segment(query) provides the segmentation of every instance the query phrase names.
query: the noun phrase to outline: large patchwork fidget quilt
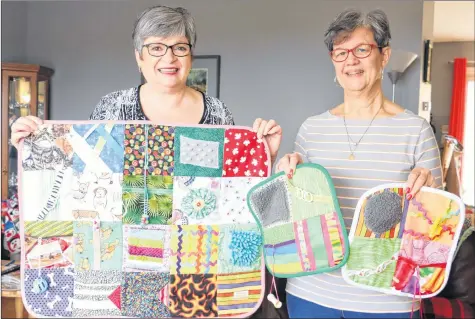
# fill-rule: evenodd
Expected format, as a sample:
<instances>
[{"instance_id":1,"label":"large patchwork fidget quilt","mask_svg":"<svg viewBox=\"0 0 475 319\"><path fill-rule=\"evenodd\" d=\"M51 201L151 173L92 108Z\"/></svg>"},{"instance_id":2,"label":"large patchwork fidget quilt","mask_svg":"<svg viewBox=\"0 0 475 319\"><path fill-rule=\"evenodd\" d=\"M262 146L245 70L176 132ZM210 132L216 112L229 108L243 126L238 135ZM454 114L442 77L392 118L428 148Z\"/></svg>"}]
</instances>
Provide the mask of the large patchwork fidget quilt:
<instances>
[{"instance_id":1,"label":"large patchwork fidget quilt","mask_svg":"<svg viewBox=\"0 0 475 319\"><path fill-rule=\"evenodd\" d=\"M28 311L35 317L184 317L249 317L261 304L264 293L264 283L262 255L262 236L247 205L247 191L270 175L270 158L267 146L250 128L231 126L175 126L153 125L147 122L49 122L24 141L20 154L20 191L23 301Z\"/></svg>"},{"instance_id":2,"label":"large patchwork fidget quilt","mask_svg":"<svg viewBox=\"0 0 475 319\"><path fill-rule=\"evenodd\" d=\"M265 263L270 273L277 277L286 278L303 276L332 271L342 267L346 263L349 253L348 237L332 180L326 169L317 164L307 163L297 166L293 179L288 179L283 172L276 174L253 187L248 194L248 204L251 212L255 218L263 236L264 252Z\"/></svg>"},{"instance_id":3,"label":"large patchwork fidget quilt","mask_svg":"<svg viewBox=\"0 0 475 319\"><path fill-rule=\"evenodd\" d=\"M350 256L342 272L343 276L348 283L365 288L391 294L412 297L429 298L438 294L446 285L454 255L465 218L465 207L460 198L448 192L432 188L424 187L410 200L406 199L403 184L385 184L370 190L363 195L357 205L349 237L350 243Z\"/></svg>"}]
</instances>

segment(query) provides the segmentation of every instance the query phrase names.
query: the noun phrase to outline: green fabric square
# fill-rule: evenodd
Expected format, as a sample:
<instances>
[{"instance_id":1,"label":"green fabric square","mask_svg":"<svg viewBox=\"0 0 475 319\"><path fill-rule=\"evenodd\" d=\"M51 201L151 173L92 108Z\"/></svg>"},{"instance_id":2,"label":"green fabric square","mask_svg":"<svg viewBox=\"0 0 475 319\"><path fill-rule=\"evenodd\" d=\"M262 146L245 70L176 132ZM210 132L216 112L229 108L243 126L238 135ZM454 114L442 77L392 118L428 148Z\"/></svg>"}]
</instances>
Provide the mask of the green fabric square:
<instances>
[{"instance_id":1,"label":"green fabric square","mask_svg":"<svg viewBox=\"0 0 475 319\"><path fill-rule=\"evenodd\" d=\"M175 133L175 167L174 176L191 176L214 177L222 177L223 166L224 138L225 130L216 128L205 128L183 127L177 127Z\"/></svg>"},{"instance_id":2,"label":"green fabric square","mask_svg":"<svg viewBox=\"0 0 475 319\"><path fill-rule=\"evenodd\" d=\"M310 233L309 234L310 244L317 269L329 267L327 249L325 245L322 230L321 217L314 217L306 220L308 229Z\"/></svg>"},{"instance_id":3,"label":"green fabric square","mask_svg":"<svg viewBox=\"0 0 475 319\"><path fill-rule=\"evenodd\" d=\"M295 240L295 237L293 229L293 223L287 223L272 227L264 228L263 233L264 231L264 245L274 245L279 244L286 241Z\"/></svg>"},{"instance_id":4,"label":"green fabric square","mask_svg":"<svg viewBox=\"0 0 475 319\"><path fill-rule=\"evenodd\" d=\"M384 239L376 238L368 238L355 236L351 245L351 252L347 264L347 273L350 279L357 283L368 286L382 288L390 288L396 267L396 261L391 259L399 250L401 246L401 238L395 238ZM361 276L354 274L364 270L370 275L365 276ZM384 271L377 272L379 266Z\"/></svg>"},{"instance_id":5,"label":"green fabric square","mask_svg":"<svg viewBox=\"0 0 475 319\"><path fill-rule=\"evenodd\" d=\"M171 217L172 215L172 194L173 190L159 189L156 190L152 189L147 190L136 188L124 188L122 196L123 204L123 217L122 222L125 224L134 224L138 225L142 223L142 218L146 212L149 218L148 224L159 224L166 225Z\"/></svg>"},{"instance_id":6,"label":"green fabric square","mask_svg":"<svg viewBox=\"0 0 475 319\"><path fill-rule=\"evenodd\" d=\"M287 179L288 189L290 194L292 206L291 209L292 221L298 221L335 212L335 208L332 195L332 186L329 185L327 178L323 172L304 168L297 170L292 179L293 180Z\"/></svg>"}]
</instances>

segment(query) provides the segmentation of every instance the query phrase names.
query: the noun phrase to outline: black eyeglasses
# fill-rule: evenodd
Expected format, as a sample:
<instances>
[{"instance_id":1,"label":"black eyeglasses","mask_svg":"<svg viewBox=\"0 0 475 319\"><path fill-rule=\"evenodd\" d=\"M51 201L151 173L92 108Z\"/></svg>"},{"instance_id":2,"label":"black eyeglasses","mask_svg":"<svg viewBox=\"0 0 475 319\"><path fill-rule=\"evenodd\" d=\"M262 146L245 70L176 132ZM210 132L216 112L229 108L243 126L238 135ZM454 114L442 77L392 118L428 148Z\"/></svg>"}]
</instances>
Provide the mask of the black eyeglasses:
<instances>
[{"instance_id":1,"label":"black eyeglasses","mask_svg":"<svg viewBox=\"0 0 475 319\"><path fill-rule=\"evenodd\" d=\"M158 57L164 56L167 52L170 47L172 51L175 56L179 57L183 57L189 55L191 52L191 45L187 43L177 43L173 45L169 46L165 44L161 43L149 43L142 46L147 48L148 52L151 56Z\"/></svg>"},{"instance_id":2,"label":"black eyeglasses","mask_svg":"<svg viewBox=\"0 0 475 319\"><path fill-rule=\"evenodd\" d=\"M355 57L359 59L362 59L368 57L371 53L373 48L381 48L374 44L361 44L356 47L352 49L337 49L330 52L330 55L332 59L336 62L341 62L345 61L348 57L350 52L352 52Z\"/></svg>"}]
</instances>

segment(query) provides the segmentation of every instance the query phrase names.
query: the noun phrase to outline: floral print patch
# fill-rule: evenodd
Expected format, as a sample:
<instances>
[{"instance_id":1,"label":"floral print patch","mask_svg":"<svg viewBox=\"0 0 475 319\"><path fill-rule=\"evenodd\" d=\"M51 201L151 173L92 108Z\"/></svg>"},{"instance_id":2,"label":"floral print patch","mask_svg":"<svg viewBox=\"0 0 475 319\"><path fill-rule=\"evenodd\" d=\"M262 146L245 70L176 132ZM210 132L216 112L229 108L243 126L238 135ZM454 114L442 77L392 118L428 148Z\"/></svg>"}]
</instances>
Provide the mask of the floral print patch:
<instances>
[{"instance_id":1,"label":"floral print patch","mask_svg":"<svg viewBox=\"0 0 475 319\"><path fill-rule=\"evenodd\" d=\"M174 177L173 195L173 209L175 217L178 214L186 218L188 224L204 224L208 225L220 223L221 215L219 212L218 201L220 189L220 178L194 177Z\"/></svg>"}]
</instances>

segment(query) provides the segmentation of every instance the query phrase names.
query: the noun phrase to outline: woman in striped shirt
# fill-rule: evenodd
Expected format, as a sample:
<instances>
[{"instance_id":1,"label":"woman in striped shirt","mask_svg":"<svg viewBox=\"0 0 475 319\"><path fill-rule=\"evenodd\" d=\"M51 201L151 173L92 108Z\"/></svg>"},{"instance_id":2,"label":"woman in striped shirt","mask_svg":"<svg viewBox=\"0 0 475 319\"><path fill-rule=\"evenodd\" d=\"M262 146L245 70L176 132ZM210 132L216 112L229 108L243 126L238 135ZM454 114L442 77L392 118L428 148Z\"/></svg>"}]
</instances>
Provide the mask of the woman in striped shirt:
<instances>
[{"instance_id":1,"label":"woman in striped shirt","mask_svg":"<svg viewBox=\"0 0 475 319\"><path fill-rule=\"evenodd\" d=\"M339 15L330 25L325 35L325 41L336 72L335 83L343 88L343 103L321 114L308 118L301 126L296 139L294 153L285 155L276 166L277 171L285 171L290 179L298 163L309 162L318 163L328 170L332 178L346 227L350 228L356 204L365 191L385 183L406 182L407 199L412 198L423 186L440 187L442 176L439 151L430 125L422 118L384 98L382 87L383 70L391 56L389 23L386 14L378 9L365 15L355 10L347 10ZM412 299L375 292L351 286L344 281L340 271L289 279L286 288L289 314L291 318L407 318L411 316Z\"/></svg>"}]
</instances>

